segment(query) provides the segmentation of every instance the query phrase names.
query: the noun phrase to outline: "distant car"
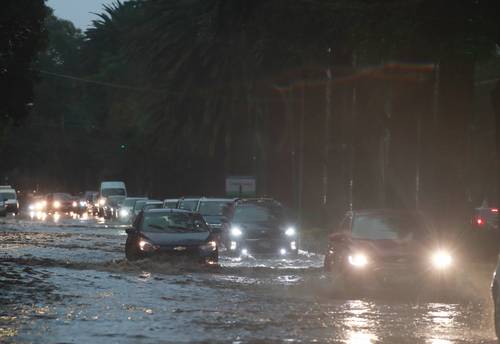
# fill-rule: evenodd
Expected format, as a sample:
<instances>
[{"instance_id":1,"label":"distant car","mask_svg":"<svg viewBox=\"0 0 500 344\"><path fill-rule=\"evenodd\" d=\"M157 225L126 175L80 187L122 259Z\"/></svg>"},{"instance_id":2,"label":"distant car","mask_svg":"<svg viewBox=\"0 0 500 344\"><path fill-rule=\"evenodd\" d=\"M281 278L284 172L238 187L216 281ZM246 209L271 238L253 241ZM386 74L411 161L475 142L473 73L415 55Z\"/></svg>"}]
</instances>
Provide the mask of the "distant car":
<instances>
[{"instance_id":1,"label":"distant car","mask_svg":"<svg viewBox=\"0 0 500 344\"><path fill-rule=\"evenodd\" d=\"M163 208L176 209L178 208L179 199L165 199L163 202Z\"/></svg>"},{"instance_id":2,"label":"distant car","mask_svg":"<svg viewBox=\"0 0 500 344\"><path fill-rule=\"evenodd\" d=\"M499 228L499 209L495 207L479 207L474 209L474 216L472 222L473 225L476 229L488 231L497 231Z\"/></svg>"},{"instance_id":3,"label":"distant car","mask_svg":"<svg viewBox=\"0 0 500 344\"><path fill-rule=\"evenodd\" d=\"M491 285L491 290L494 308L494 321L496 336L500 339L500 259L497 263L496 269L493 275L493 279Z\"/></svg>"},{"instance_id":4,"label":"distant car","mask_svg":"<svg viewBox=\"0 0 500 344\"><path fill-rule=\"evenodd\" d=\"M459 264L453 251L440 241L439 235L423 215L415 211L374 209L348 212L335 232L330 235L328 248L325 256L324 267L326 271L333 273L338 283L343 285L349 290L390 285L422 286L427 285L438 287L453 285Z\"/></svg>"},{"instance_id":5,"label":"distant car","mask_svg":"<svg viewBox=\"0 0 500 344\"><path fill-rule=\"evenodd\" d=\"M178 204L178 209L181 209L191 211L196 211L196 208L197 210L200 199L200 197L185 197L187 198L183 198L179 199Z\"/></svg>"},{"instance_id":6,"label":"distant car","mask_svg":"<svg viewBox=\"0 0 500 344\"><path fill-rule=\"evenodd\" d=\"M51 193L46 195L44 203L45 205L45 209L47 213L69 213L73 211L77 207L75 199L70 194L66 193Z\"/></svg>"},{"instance_id":7,"label":"distant car","mask_svg":"<svg viewBox=\"0 0 500 344\"><path fill-rule=\"evenodd\" d=\"M98 211L99 203L98 205L99 199L99 192L97 191L85 191L83 197L83 201L86 202L87 212L92 215L97 215Z\"/></svg>"},{"instance_id":8,"label":"distant car","mask_svg":"<svg viewBox=\"0 0 500 344\"><path fill-rule=\"evenodd\" d=\"M163 202L158 200L151 200L147 199L145 200L140 200L136 202L133 210L132 217L132 222L136 220L135 219L139 214L141 211L145 211L151 209L158 209L162 208Z\"/></svg>"},{"instance_id":9,"label":"distant car","mask_svg":"<svg viewBox=\"0 0 500 344\"><path fill-rule=\"evenodd\" d=\"M198 213L175 209L154 209L141 212L134 223L133 227L127 230L128 235L125 247L125 252L127 260L134 260L152 257L168 259L174 262L181 258L193 259L201 263L214 264L218 264L218 244L214 237L214 233Z\"/></svg>"},{"instance_id":10,"label":"distant car","mask_svg":"<svg viewBox=\"0 0 500 344\"><path fill-rule=\"evenodd\" d=\"M0 197L0 217L5 217L7 215L7 211L5 201L4 199Z\"/></svg>"},{"instance_id":11,"label":"distant car","mask_svg":"<svg viewBox=\"0 0 500 344\"><path fill-rule=\"evenodd\" d=\"M159 209L163 208L163 203L162 201L154 200L148 200L143 207L142 211L147 211L153 209Z\"/></svg>"},{"instance_id":12,"label":"distant car","mask_svg":"<svg viewBox=\"0 0 500 344\"><path fill-rule=\"evenodd\" d=\"M146 200L148 199L145 197L126 197L120 205L118 212L120 221L125 222L131 222L133 217L133 213L134 207L137 201Z\"/></svg>"},{"instance_id":13,"label":"distant car","mask_svg":"<svg viewBox=\"0 0 500 344\"><path fill-rule=\"evenodd\" d=\"M10 186L6 185L7 186L0 186L0 196L4 201L7 213L11 213L17 215L19 211L19 203L17 199L17 194L15 189Z\"/></svg>"},{"instance_id":14,"label":"distant car","mask_svg":"<svg viewBox=\"0 0 500 344\"><path fill-rule=\"evenodd\" d=\"M120 181L104 181L100 183L99 195L99 199L98 203L99 205L98 214L106 219L110 219L117 216L118 210L117 211L118 206L127 196L127 192L126 187L124 182Z\"/></svg>"},{"instance_id":15,"label":"distant car","mask_svg":"<svg viewBox=\"0 0 500 344\"><path fill-rule=\"evenodd\" d=\"M229 222L229 231L228 236L224 241L229 252L238 254L242 256L260 254L266 254L282 256L296 255L298 251L298 232L286 210L280 203L272 199L262 198L257 199L247 199L239 200L235 203L233 212Z\"/></svg>"},{"instance_id":16,"label":"distant car","mask_svg":"<svg viewBox=\"0 0 500 344\"><path fill-rule=\"evenodd\" d=\"M235 199L221 198L201 198L198 204L196 211L201 214L207 223L211 228L222 228L225 222L228 218L234 206Z\"/></svg>"}]
</instances>

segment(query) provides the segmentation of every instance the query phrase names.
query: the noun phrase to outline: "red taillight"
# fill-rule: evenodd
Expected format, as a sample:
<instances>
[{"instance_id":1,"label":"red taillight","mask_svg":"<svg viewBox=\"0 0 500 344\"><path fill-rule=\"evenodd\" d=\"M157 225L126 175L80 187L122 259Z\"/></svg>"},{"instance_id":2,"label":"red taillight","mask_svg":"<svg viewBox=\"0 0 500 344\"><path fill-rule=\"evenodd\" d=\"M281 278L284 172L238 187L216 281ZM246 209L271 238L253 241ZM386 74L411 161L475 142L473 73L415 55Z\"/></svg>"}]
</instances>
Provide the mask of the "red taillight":
<instances>
[{"instance_id":1,"label":"red taillight","mask_svg":"<svg viewBox=\"0 0 500 344\"><path fill-rule=\"evenodd\" d=\"M492 208L491 211L493 213L498 213L499 211L499 209L497 208Z\"/></svg>"},{"instance_id":2,"label":"red taillight","mask_svg":"<svg viewBox=\"0 0 500 344\"><path fill-rule=\"evenodd\" d=\"M484 224L484 222L482 218L477 218L476 220L476 224L480 226Z\"/></svg>"}]
</instances>

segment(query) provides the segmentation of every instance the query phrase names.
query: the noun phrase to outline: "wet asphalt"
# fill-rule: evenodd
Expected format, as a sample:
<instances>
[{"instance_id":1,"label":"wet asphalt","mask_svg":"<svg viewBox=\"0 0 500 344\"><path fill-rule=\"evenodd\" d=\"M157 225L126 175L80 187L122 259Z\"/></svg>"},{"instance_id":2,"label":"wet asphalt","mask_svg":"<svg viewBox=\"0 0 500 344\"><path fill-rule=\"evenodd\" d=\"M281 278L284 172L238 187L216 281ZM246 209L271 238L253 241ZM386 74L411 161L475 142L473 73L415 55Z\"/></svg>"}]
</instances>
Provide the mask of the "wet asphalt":
<instances>
[{"instance_id":1,"label":"wet asphalt","mask_svg":"<svg viewBox=\"0 0 500 344\"><path fill-rule=\"evenodd\" d=\"M0 219L0 343L344 343L360 344L371 343L418 343L441 344L464 343L495 343L489 287L494 262L475 262L465 267L456 285L444 293L435 294L432 290L407 293L405 289L397 286L385 287L373 293L333 293L335 282L322 271L323 254L304 250L294 259L251 257L243 259L229 257L221 253L220 267L214 268L154 261L127 262L124 256L125 226L100 220L60 218L57 222L50 218L44 219L12 218Z\"/></svg>"}]
</instances>

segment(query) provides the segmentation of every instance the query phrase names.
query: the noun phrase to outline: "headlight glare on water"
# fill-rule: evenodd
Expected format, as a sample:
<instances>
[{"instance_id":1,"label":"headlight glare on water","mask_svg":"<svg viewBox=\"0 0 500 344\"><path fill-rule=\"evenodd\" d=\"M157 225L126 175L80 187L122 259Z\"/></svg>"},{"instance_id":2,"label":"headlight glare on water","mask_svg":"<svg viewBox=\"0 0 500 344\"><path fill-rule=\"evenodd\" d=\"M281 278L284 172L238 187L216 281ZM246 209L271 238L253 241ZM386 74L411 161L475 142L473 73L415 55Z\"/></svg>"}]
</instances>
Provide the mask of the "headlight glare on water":
<instances>
[{"instance_id":1,"label":"headlight glare on water","mask_svg":"<svg viewBox=\"0 0 500 344\"><path fill-rule=\"evenodd\" d=\"M445 269L449 267L452 263L453 261L452 257L448 252L441 250L435 252L432 256L432 263L435 268L440 269Z\"/></svg>"},{"instance_id":2,"label":"headlight glare on water","mask_svg":"<svg viewBox=\"0 0 500 344\"><path fill-rule=\"evenodd\" d=\"M366 256L364 254L358 253L356 254L350 255L348 256L348 260L350 264L356 267L363 267L367 265L368 264L368 260Z\"/></svg>"}]
</instances>

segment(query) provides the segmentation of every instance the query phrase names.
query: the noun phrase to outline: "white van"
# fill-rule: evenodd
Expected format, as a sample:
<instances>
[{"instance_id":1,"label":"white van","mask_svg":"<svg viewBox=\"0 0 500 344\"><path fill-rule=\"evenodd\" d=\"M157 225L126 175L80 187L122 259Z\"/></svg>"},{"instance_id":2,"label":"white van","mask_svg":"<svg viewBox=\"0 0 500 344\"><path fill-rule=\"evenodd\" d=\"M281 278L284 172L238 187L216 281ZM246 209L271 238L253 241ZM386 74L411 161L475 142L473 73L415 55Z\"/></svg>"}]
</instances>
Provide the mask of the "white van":
<instances>
[{"instance_id":1,"label":"white van","mask_svg":"<svg viewBox=\"0 0 500 344\"><path fill-rule=\"evenodd\" d=\"M99 194L99 211L98 209L99 216L106 218L110 218L116 215L118 204L124 200L127 197L127 193L125 183L122 181L104 181L100 183Z\"/></svg>"},{"instance_id":2,"label":"white van","mask_svg":"<svg viewBox=\"0 0 500 344\"><path fill-rule=\"evenodd\" d=\"M12 213L16 215L18 214L19 208L19 203L18 203L16 190L9 185L3 185L5 186L0 186L0 199L3 199L5 204L6 212L8 213Z\"/></svg>"}]
</instances>

